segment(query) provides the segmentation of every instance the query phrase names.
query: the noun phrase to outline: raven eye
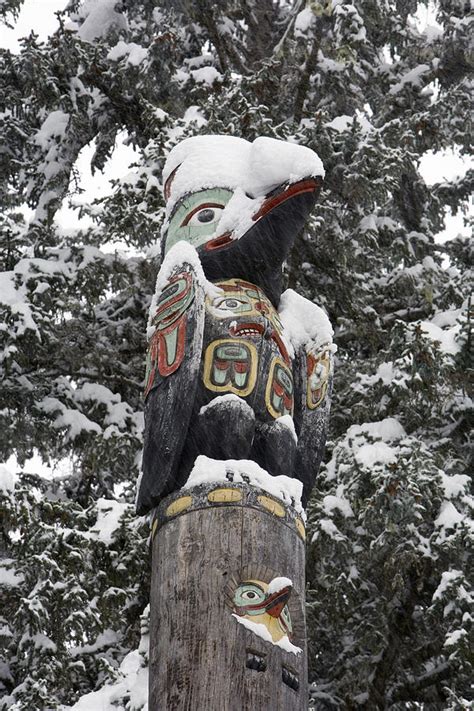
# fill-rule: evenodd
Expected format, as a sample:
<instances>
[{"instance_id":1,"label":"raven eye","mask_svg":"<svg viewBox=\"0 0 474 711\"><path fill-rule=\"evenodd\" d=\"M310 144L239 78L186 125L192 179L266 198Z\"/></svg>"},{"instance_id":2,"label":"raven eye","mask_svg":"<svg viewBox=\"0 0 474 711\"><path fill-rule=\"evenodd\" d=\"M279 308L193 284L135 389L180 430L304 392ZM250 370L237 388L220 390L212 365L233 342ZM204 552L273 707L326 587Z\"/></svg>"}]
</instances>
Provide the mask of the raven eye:
<instances>
[{"instance_id":1,"label":"raven eye","mask_svg":"<svg viewBox=\"0 0 474 711\"><path fill-rule=\"evenodd\" d=\"M209 207L198 212L196 215L197 220L202 223L205 223L213 221L215 216L215 211Z\"/></svg>"},{"instance_id":2,"label":"raven eye","mask_svg":"<svg viewBox=\"0 0 474 711\"><path fill-rule=\"evenodd\" d=\"M247 591L243 593L242 596L245 599L255 599L257 596L255 592L251 591Z\"/></svg>"},{"instance_id":3,"label":"raven eye","mask_svg":"<svg viewBox=\"0 0 474 711\"><path fill-rule=\"evenodd\" d=\"M193 210L183 221L182 226L195 226L211 224L219 220L225 206L214 204L210 205L208 204L199 207Z\"/></svg>"}]
</instances>

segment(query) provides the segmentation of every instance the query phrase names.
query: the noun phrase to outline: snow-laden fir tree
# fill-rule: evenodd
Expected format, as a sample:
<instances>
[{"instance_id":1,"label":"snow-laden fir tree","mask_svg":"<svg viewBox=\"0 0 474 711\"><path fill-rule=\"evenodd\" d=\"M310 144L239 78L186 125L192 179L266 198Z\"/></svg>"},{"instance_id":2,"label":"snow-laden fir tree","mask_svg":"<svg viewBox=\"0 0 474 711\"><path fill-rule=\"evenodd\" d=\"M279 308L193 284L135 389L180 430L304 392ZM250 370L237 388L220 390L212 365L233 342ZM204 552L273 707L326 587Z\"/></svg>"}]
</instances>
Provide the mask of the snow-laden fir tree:
<instances>
[{"instance_id":1,"label":"snow-laden fir tree","mask_svg":"<svg viewBox=\"0 0 474 711\"><path fill-rule=\"evenodd\" d=\"M133 497L140 459L146 316L158 266L158 240L163 211L159 182L166 153L182 138L199 133L228 133L252 139L261 134L295 141L315 149L324 162L327 176L317 211L286 267L288 283L325 308L335 326L338 348L330 443L311 505L308 556L311 705L315 709L464 708L471 702L472 656L468 653L472 604L468 574L472 527L468 492L470 408L468 385L472 367L470 243L460 235L441 245L433 238L442 229L447 209L464 212L472 186L472 174L428 186L420 173L420 160L427 151L438 152L442 176L443 149L468 153L472 58L469 2L445 0L430 5L437 19L424 28L425 5L414 0L224 1L192 0L65 0L58 31L44 44L33 33L23 40L20 54L1 51L2 221L0 292L2 357L1 458L17 457L17 477L2 468L0 497L4 522L0 566L2 664L0 709L91 709L100 702L131 711L141 709L146 701L147 524L133 515ZM92 169L102 171L116 147L118 135L136 149L137 160L128 176L117 176L107 197L79 209L93 220L93 227L62 229L54 219L59 206L78 191L76 160L82 148L93 143ZM36 452L49 464L67 459L72 473L52 481L22 472L23 463ZM1 18L13 25L22 0L1 3ZM113 250L118 239L129 249ZM34 216L25 220L25 204Z\"/></svg>"}]
</instances>

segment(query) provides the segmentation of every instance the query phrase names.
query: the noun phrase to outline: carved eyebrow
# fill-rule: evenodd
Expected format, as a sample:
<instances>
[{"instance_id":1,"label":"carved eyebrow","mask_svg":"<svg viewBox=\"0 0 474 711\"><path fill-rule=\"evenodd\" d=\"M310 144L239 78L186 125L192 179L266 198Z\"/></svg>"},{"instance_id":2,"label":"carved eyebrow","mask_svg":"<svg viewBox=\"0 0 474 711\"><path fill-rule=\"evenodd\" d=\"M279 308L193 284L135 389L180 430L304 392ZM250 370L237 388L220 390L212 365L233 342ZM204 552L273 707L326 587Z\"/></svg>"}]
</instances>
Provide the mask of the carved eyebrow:
<instances>
[{"instance_id":1,"label":"carved eyebrow","mask_svg":"<svg viewBox=\"0 0 474 711\"><path fill-rule=\"evenodd\" d=\"M210 208L224 208L224 205L217 203L212 203L203 203L194 208L185 218L181 224L181 227L186 226L194 215L198 212L203 209Z\"/></svg>"},{"instance_id":2,"label":"carved eyebrow","mask_svg":"<svg viewBox=\"0 0 474 711\"><path fill-rule=\"evenodd\" d=\"M258 584L252 581L245 581L240 584L243 586L245 585L255 587L259 589L260 591L264 593L265 592L263 588Z\"/></svg>"}]
</instances>

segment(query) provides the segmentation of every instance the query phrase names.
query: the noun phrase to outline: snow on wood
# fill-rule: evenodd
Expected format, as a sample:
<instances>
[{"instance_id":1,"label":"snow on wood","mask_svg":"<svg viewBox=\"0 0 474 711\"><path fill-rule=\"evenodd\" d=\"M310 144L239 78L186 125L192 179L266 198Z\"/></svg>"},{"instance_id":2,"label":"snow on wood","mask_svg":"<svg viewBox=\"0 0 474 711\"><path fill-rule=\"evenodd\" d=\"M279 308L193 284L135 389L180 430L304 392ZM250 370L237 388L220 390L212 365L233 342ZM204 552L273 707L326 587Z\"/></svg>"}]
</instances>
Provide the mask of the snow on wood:
<instances>
[{"instance_id":1,"label":"snow on wood","mask_svg":"<svg viewBox=\"0 0 474 711\"><path fill-rule=\"evenodd\" d=\"M250 407L246 401L241 398L237 395L230 393L225 395L217 396L214 398L207 404L201 407L199 411L200 416L210 409L216 406L220 408L228 404L230 407L234 407L233 403L239 403L242 407L246 409Z\"/></svg>"},{"instance_id":2,"label":"snow on wood","mask_svg":"<svg viewBox=\"0 0 474 711\"><path fill-rule=\"evenodd\" d=\"M267 593L269 596L287 587L292 587L293 585L292 580L286 577L280 576L281 577L276 577L272 579L268 586Z\"/></svg>"},{"instance_id":3,"label":"snow on wood","mask_svg":"<svg viewBox=\"0 0 474 711\"><path fill-rule=\"evenodd\" d=\"M276 418L275 422L279 425L288 429L291 433L295 442L297 443L298 439L295 428L293 419L291 415L287 414Z\"/></svg>"},{"instance_id":4,"label":"snow on wood","mask_svg":"<svg viewBox=\"0 0 474 711\"><path fill-rule=\"evenodd\" d=\"M200 454L197 458L186 483L183 488L187 489L204 484L213 483L219 483L233 481L237 483L246 483L263 490L295 508L298 512L303 513L303 509L301 503L302 483L296 479L285 476L272 476L254 462L250 460L215 460Z\"/></svg>"},{"instance_id":5,"label":"snow on wood","mask_svg":"<svg viewBox=\"0 0 474 711\"><path fill-rule=\"evenodd\" d=\"M294 645L290 642L287 636L282 637L279 641L274 641L269 631L264 624L253 622L234 613L232 613L232 617L237 620L237 622L253 632L255 634L262 639L281 648L286 651L297 655L302 652L301 648Z\"/></svg>"},{"instance_id":6,"label":"snow on wood","mask_svg":"<svg viewBox=\"0 0 474 711\"><path fill-rule=\"evenodd\" d=\"M332 343L333 330L328 317L320 307L301 296L291 289L287 289L281 297L278 313L283 325L285 342L290 345L289 352L293 356L300 347L304 346L307 352L317 352L324 346L330 346L333 353L337 349Z\"/></svg>"}]
</instances>

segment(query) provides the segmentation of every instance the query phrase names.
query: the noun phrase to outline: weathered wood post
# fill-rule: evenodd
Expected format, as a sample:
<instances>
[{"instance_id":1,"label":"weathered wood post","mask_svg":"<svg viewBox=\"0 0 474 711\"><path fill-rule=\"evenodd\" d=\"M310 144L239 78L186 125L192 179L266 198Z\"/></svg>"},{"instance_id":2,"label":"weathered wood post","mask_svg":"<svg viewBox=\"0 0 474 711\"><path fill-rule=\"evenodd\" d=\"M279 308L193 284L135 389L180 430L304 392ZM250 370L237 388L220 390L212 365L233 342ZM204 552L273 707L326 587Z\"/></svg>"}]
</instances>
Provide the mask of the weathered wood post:
<instances>
[{"instance_id":1,"label":"weathered wood post","mask_svg":"<svg viewBox=\"0 0 474 711\"><path fill-rule=\"evenodd\" d=\"M150 312L146 392L143 474L138 488L137 513L152 513L152 561L149 711L302 711L307 708L307 658L304 603L304 510L322 455L328 417L331 376L332 330L323 311L289 289L282 295L282 266L315 201L323 172L319 158L308 148L264 138L249 142L226 136L201 136L185 140L171 151L164 170L167 217L163 230L163 259Z\"/></svg>"},{"instance_id":2,"label":"weathered wood post","mask_svg":"<svg viewBox=\"0 0 474 711\"><path fill-rule=\"evenodd\" d=\"M199 486L173 495L163 501L155 515L156 530L153 541L153 571L151 595L150 710L165 709L231 711L277 709L307 711L306 650L304 615L304 525L293 509L267 494L247 485L223 484ZM254 618L260 621L254 624L250 615L241 618L234 612L236 593L244 582L254 581L244 593L247 602L259 601L262 594L257 588L280 576L291 579L293 587L287 606L286 618L292 626L292 644L282 629L277 628L281 646L268 641L252 630L252 625L261 624L264 630L279 621L263 608ZM268 627L262 621L266 616Z\"/></svg>"}]
</instances>

